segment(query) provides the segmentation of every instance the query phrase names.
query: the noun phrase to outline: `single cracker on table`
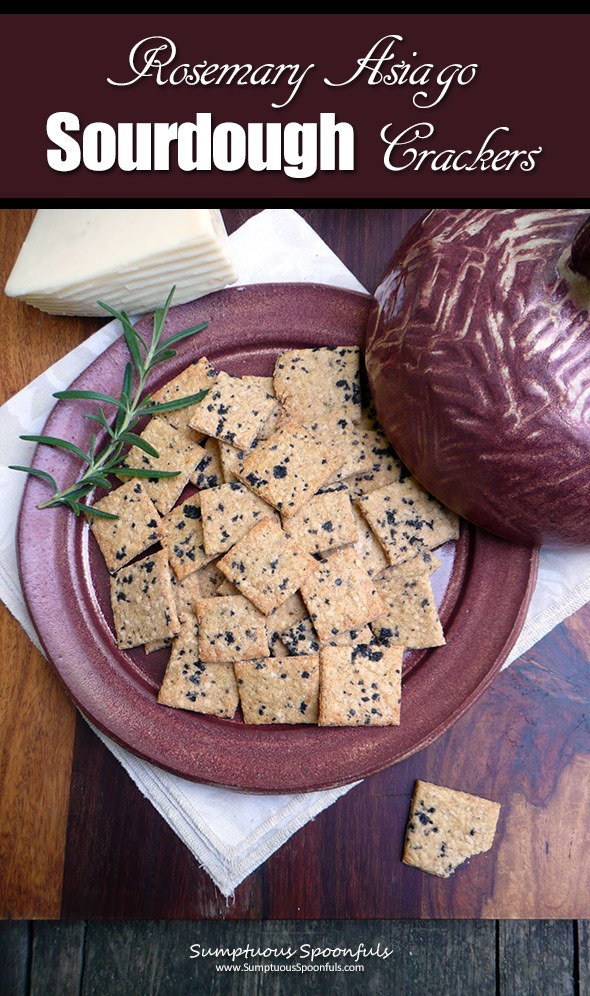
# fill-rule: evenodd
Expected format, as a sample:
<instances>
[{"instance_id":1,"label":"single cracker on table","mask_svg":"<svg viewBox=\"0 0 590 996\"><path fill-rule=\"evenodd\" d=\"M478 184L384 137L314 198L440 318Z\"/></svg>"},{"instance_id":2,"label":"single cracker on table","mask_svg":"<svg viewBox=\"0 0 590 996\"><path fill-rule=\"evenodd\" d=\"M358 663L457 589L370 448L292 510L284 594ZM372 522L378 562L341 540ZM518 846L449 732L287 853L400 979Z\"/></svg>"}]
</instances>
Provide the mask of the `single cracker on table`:
<instances>
[{"instance_id":1,"label":"single cracker on table","mask_svg":"<svg viewBox=\"0 0 590 996\"><path fill-rule=\"evenodd\" d=\"M235 468L235 476L285 516L295 515L302 507L329 479L340 465L340 458L323 444L308 430L293 420L287 420L266 440L260 441L254 450L246 455L242 463Z\"/></svg>"},{"instance_id":2,"label":"single cracker on table","mask_svg":"<svg viewBox=\"0 0 590 996\"><path fill-rule=\"evenodd\" d=\"M142 645L155 640L167 639L178 635L180 624L177 613L170 570L166 551L160 550L122 568L110 580L112 605L116 637L119 648L126 649Z\"/></svg>"},{"instance_id":3,"label":"single cracker on table","mask_svg":"<svg viewBox=\"0 0 590 996\"><path fill-rule=\"evenodd\" d=\"M314 347L289 350L280 354L276 362L273 375L275 393L288 413L303 423L333 410L343 408L353 422L359 421L361 414L360 364L360 349L356 346L339 346L335 347Z\"/></svg>"},{"instance_id":4,"label":"single cracker on table","mask_svg":"<svg viewBox=\"0 0 590 996\"><path fill-rule=\"evenodd\" d=\"M182 434L161 418L153 417L139 436L159 453L158 457L149 454L136 445L132 446L121 464L131 470L136 468L144 471L155 470L174 474L175 476L158 478L142 477L142 482L146 491L162 515L166 514L175 504L189 480L192 469L192 453L187 454L186 449L181 443Z\"/></svg>"},{"instance_id":5,"label":"single cracker on table","mask_svg":"<svg viewBox=\"0 0 590 996\"><path fill-rule=\"evenodd\" d=\"M146 492L140 480L133 479L108 493L92 507L119 517L113 520L94 516L89 517L90 528L97 541L109 571L114 572L145 551L158 541L157 529L160 517L154 504Z\"/></svg>"},{"instance_id":6,"label":"single cracker on table","mask_svg":"<svg viewBox=\"0 0 590 996\"><path fill-rule=\"evenodd\" d=\"M217 375L214 386L203 400L196 405L189 423L192 428L242 449L249 449L275 408L277 400L269 394L259 385L221 371Z\"/></svg>"},{"instance_id":7,"label":"single cracker on table","mask_svg":"<svg viewBox=\"0 0 590 996\"><path fill-rule=\"evenodd\" d=\"M414 478L406 477L403 481L391 483L356 499L356 504L381 544L390 563L394 564L411 558L422 548L433 549L459 536L459 518L429 494Z\"/></svg>"},{"instance_id":8,"label":"single cracker on table","mask_svg":"<svg viewBox=\"0 0 590 996\"><path fill-rule=\"evenodd\" d=\"M249 600L242 595L216 596L197 599L194 606L198 624L198 639L200 659L205 662L228 662L267 657L270 653L264 617Z\"/></svg>"},{"instance_id":9,"label":"single cracker on table","mask_svg":"<svg viewBox=\"0 0 590 996\"><path fill-rule=\"evenodd\" d=\"M360 645L355 648L348 646L326 646L320 650L320 681L319 726L386 726L400 724L401 706L402 648Z\"/></svg>"},{"instance_id":10,"label":"single cracker on table","mask_svg":"<svg viewBox=\"0 0 590 996\"><path fill-rule=\"evenodd\" d=\"M311 554L321 553L358 542L359 536L349 492L346 487L342 486L337 489L316 494L294 515L285 519L284 526L302 549Z\"/></svg>"},{"instance_id":11,"label":"single cracker on table","mask_svg":"<svg viewBox=\"0 0 590 996\"><path fill-rule=\"evenodd\" d=\"M501 804L474 795L417 779L415 784L405 838L403 863L411 865L431 874L445 878L449 877L461 863L472 856L489 850L493 843Z\"/></svg>"},{"instance_id":12,"label":"single cracker on table","mask_svg":"<svg viewBox=\"0 0 590 996\"><path fill-rule=\"evenodd\" d=\"M320 640L327 643L335 634L360 628L386 612L386 605L376 589L373 582L352 548L346 547L335 551L324 561L316 565L316 570L301 583L301 594Z\"/></svg>"},{"instance_id":13,"label":"single cracker on table","mask_svg":"<svg viewBox=\"0 0 590 996\"><path fill-rule=\"evenodd\" d=\"M265 660L236 662L234 666L237 680L244 722L250 724L316 724L318 720L319 660L317 655L306 656L271 658Z\"/></svg>"},{"instance_id":14,"label":"single cracker on table","mask_svg":"<svg viewBox=\"0 0 590 996\"><path fill-rule=\"evenodd\" d=\"M201 504L204 548L210 554L215 555L225 553L255 525L263 518L270 518L278 521L278 513L270 505L240 482L231 482L200 492Z\"/></svg>"},{"instance_id":15,"label":"single cracker on table","mask_svg":"<svg viewBox=\"0 0 590 996\"><path fill-rule=\"evenodd\" d=\"M170 565L176 578L182 580L212 560L215 555L207 553L204 546L202 516L199 493L183 502L162 518L158 528L159 539L168 556Z\"/></svg>"},{"instance_id":16,"label":"single cracker on table","mask_svg":"<svg viewBox=\"0 0 590 996\"><path fill-rule=\"evenodd\" d=\"M218 566L225 576L264 614L269 615L298 590L306 577L318 567L317 561L307 553L270 517L260 521L219 560Z\"/></svg>"},{"instance_id":17,"label":"single cracker on table","mask_svg":"<svg viewBox=\"0 0 590 996\"><path fill-rule=\"evenodd\" d=\"M198 628L196 623L187 622L182 625L180 633L173 641L172 648L162 683L157 698L158 703L171 707L217 716L221 718L232 718L238 708L239 696L235 674L232 663L220 663L204 662L200 660L198 642Z\"/></svg>"}]
</instances>

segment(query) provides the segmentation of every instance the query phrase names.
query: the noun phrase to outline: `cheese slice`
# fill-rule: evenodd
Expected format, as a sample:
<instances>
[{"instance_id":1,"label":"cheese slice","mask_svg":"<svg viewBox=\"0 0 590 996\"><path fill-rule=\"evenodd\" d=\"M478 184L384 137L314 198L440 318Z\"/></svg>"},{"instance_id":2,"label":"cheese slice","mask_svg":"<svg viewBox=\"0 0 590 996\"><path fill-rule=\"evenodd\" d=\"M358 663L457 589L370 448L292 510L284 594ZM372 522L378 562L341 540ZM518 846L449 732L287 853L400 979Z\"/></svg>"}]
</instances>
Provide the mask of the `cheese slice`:
<instances>
[{"instance_id":1,"label":"cheese slice","mask_svg":"<svg viewBox=\"0 0 590 996\"><path fill-rule=\"evenodd\" d=\"M174 305L182 304L235 282L237 276L221 212L215 209L39 209L5 287L5 293L54 314L105 315L97 301L101 300L113 307L135 313L150 311L163 305L171 287L175 285Z\"/></svg>"}]
</instances>

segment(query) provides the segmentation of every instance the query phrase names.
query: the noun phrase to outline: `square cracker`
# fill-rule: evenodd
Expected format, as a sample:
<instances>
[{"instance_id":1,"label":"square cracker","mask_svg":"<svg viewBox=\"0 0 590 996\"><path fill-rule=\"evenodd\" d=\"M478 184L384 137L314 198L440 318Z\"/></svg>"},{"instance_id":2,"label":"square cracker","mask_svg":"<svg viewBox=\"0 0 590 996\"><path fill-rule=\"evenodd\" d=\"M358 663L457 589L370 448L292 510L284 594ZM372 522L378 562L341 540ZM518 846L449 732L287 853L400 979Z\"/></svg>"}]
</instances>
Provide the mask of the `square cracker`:
<instances>
[{"instance_id":1,"label":"square cracker","mask_svg":"<svg viewBox=\"0 0 590 996\"><path fill-rule=\"evenodd\" d=\"M344 408L351 421L359 421L361 414L360 364L360 349L356 346L297 348L283 352L278 358L274 368L273 379L275 393L288 413L304 423L333 410Z\"/></svg>"},{"instance_id":2,"label":"square cracker","mask_svg":"<svg viewBox=\"0 0 590 996\"><path fill-rule=\"evenodd\" d=\"M194 604L198 623L199 656L203 662L232 662L270 656L264 617L247 598L241 595L231 596L215 596L197 599Z\"/></svg>"},{"instance_id":3,"label":"square cracker","mask_svg":"<svg viewBox=\"0 0 590 996\"><path fill-rule=\"evenodd\" d=\"M199 657L198 646L198 629L196 623L183 623L179 636L173 642L165 674L157 698L158 703L174 708L178 708L225 718L233 718L239 703L239 696L234 670L231 663L220 663L202 662Z\"/></svg>"},{"instance_id":4,"label":"square cracker","mask_svg":"<svg viewBox=\"0 0 590 996\"><path fill-rule=\"evenodd\" d=\"M344 486L336 490L316 494L305 503L298 513L286 519L285 527L301 548L311 554L320 553L343 546L356 543L359 538L349 491Z\"/></svg>"},{"instance_id":5,"label":"square cracker","mask_svg":"<svg viewBox=\"0 0 590 996\"><path fill-rule=\"evenodd\" d=\"M259 661L237 662L234 666L237 679L244 722L251 724L316 724L318 717L319 672L319 659L317 655L271 658Z\"/></svg>"},{"instance_id":6,"label":"square cracker","mask_svg":"<svg viewBox=\"0 0 590 996\"><path fill-rule=\"evenodd\" d=\"M366 433L358 430L344 407L329 412L305 423L307 428L329 449L335 452L341 464L333 476L335 482L351 476L371 473L374 467L374 460L370 445L366 444Z\"/></svg>"},{"instance_id":7,"label":"square cracker","mask_svg":"<svg viewBox=\"0 0 590 996\"><path fill-rule=\"evenodd\" d=\"M189 423L192 428L243 449L249 449L258 434L275 409L276 399L267 393L258 383L254 383L221 371L217 375L214 386L203 400L195 406Z\"/></svg>"},{"instance_id":8,"label":"square cracker","mask_svg":"<svg viewBox=\"0 0 590 996\"><path fill-rule=\"evenodd\" d=\"M360 628L384 613L387 607L376 589L373 582L352 548L346 547L332 553L328 559L316 566L316 570L301 583L301 594L321 642L328 642L335 634Z\"/></svg>"},{"instance_id":9,"label":"square cracker","mask_svg":"<svg viewBox=\"0 0 590 996\"><path fill-rule=\"evenodd\" d=\"M417 779L415 784L407 827L402 862L434 875L445 878L454 872L457 866L473 855L487 851L492 847L501 804L477 796Z\"/></svg>"},{"instance_id":10,"label":"square cracker","mask_svg":"<svg viewBox=\"0 0 590 996\"><path fill-rule=\"evenodd\" d=\"M205 356L201 357L164 385L152 395L150 400L157 403L173 401L199 393L203 390L209 390L215 382L218 373ZM189 423L195 408L194 404L168 412L163 412L158 416L175 428L189 430ZM198 445L199 435L194 433L194 440Z\"/></svg>"},{"instance_id":11,"label":"square cracker","mask_svg":"<svg viewBox=\"0 0 590 996\"><path fill-rule=\"evenodd\" d=\"M204 548L210 554L215 555L225 553L255 525L263 518L278 519L278 513L270 505L240 482L231 482L200 492Z\"/></svg>"},{"instance_id":12,"label":"square cracker","mask_svg":"<svg viewBox=\"0 0 590 996\"><path fill-rule=\"evenodd\" d=\"M145 551L158 540L157 530L160 517L154 504L146 492L140 480L133 479L108 493L92 507L119 516L114 520L90 516L90 527L97 541L109 571L114 572Z\"/></svg>"},{"instance_id":13,"label":"square cracker","mask_svg":"<svg viewBox=\"0 0 590 996\"><path fill-rule=\"evenodd\" d=\"M306 577L317 568L317 561L302 549L281 527L277 522L266 517L248 531L218 563L219 568L232 583L265 614L269 614L284 602L299 589Z\"/></svg>"},{"instance_id":14,"label":"square cracker","mask_svg":"<svg viewBox=\"0 0 590 996\"><path fill-rule=\"evenodd\" d=\"M122 650L155 641L177 636L180 627L166 551L160 550L118 571L111 579L111 599L117 643Z\"/></svg>"},{"instance_id":15,"label":"square cracker","mask_svg":"<svg viewBox=\"0 0 590 996\"><path fill-rule=\"evenodd\" d=\"M243 463L235 468L235 476L280 511L282 516L292 516L325 484L340 465L340 458L317 439L312 432L293 420L288 420L266 440L260 441L254 450L245 456Z\"/></svg>"},{"instance_id":16,"label":"square cracker","mask_svg":"<svg viewBox=\"0 0 590 996\"><path fill-rule=\"evenodd\" d=\"M326 646L320 652L320 691L319 726L349 725L354 726L380 726L400 724L402 648L361 645L356 647L344 646Z\"/></svg>"},{"instance_id":17,"label":"square cracker","mask_svg":"<svg viewBox=\"0 0 590 996\"><path fill-rule=\"evenodd\" d=\"M199 494L195 495L178 505L161 520L158 531L160 542L167 552L170 565L176 578L182 580L212 560L215 555L206 552L203 541L203 533L202 514Z\"/></svg>"},{"instance_id":18,"label":"square cracker","mask_svg":"<svg viewBox=\"0 0 590 996\"><path fill-rule=\"evenodd\" d=\"M421 649L445 645L445 639L434 597L430 578L433 571L441 564L430 551L424 551L412 560L390 566L374 578L375 585L387 605L386 613L372 622L371 627L377 639L390 645L399 645L409 649Z\"/></svg>"},{"instance_id":19,"label":"square cracker","mask_svg":"<svg viewBox=\"0 0 590 996\"><path fill-rule=\"evenodd\" d=\"M182 435L161 418L155 417L148 422L140 437L156 449L159 455L155 457L147 453L138 446L132 446L122 462L124 466L148 471L152 469L172 473L176 475L168 478L141 478L144 488L162 515L166 514L173 506L180 496L189 479L192 469L190 456L182 444Z\"/></svg>"},{"instance_id":20,"label":"square cracker","mask_svg":"<svg viewBox=\"0 0 590 996\"><path fill-rule=\"evenodd\" d=\"M422 548L433 549L459 536L459 520L455 513L446 508L431 495L413 477L406 477L403 481L391 483L356 499L356 504L382 545L389 562L393 564L411 558Z\"/></svg>"}]
</instances>

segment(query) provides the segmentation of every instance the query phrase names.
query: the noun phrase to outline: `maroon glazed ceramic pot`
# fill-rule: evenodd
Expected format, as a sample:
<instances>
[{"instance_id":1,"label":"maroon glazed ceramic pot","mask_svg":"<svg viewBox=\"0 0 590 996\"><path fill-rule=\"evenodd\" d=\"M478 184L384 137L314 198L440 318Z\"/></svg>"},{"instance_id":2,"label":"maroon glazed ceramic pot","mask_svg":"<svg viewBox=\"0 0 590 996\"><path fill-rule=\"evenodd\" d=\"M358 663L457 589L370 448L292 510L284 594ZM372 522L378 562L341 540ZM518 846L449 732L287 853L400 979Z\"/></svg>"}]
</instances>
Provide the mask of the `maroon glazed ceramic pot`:
<instances>
[{"instance_id":1,"label":"maroon glazed ceramic pot","mask_svg":"<svg viewBox=\"0 0 590 996\"><path fill-rule=\"evenodd\" d=\"M528 544L590 544L590 232L587 209L524 209L432 210L411 229L391 260L378 289L367 327L366 363L369 382L380 421L403 462L428 490L465 518L505 538Z\"/></svg>"}]
</instances>

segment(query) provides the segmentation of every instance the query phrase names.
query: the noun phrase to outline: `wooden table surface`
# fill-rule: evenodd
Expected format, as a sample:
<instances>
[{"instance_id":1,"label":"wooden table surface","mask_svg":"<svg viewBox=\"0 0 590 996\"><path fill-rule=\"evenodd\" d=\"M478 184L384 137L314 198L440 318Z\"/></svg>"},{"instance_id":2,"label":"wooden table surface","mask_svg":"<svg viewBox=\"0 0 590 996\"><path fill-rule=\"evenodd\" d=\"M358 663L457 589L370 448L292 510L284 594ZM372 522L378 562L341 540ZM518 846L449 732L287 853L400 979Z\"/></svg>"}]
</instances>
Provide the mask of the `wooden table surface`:
<instances>
[{"instance_id":1,"label":"wooden table surface","mask_svg":"<svg viewBox=\"0 0 590 996\"><path fill-rule=\"evenodd\" d=\"M590 917L590 727L589 714L590 605L577 612L497 678L481 699L437 742L406 761L366 780L304 827L236 889L228 903L151 804L143 798L123 769L80 717L51 669L3 605L0 612L1 668L0 729L0 916L5 919L246 920L350 920L439 918L579 920ZM475 858L444 881L400 865L402 841L412 786L416 776L456 787L476 786L503 805L493 851ZM2 403L105 322L95 319L52 317L1 296L2 349L0 399ZM423 210L359 208L297 208L370 291L374 290L397 241ZM0 267L4 285L34 211L7 207L0 212ZM230 231L258 209L223 210Z\"/></svg>"}]
</instances>

